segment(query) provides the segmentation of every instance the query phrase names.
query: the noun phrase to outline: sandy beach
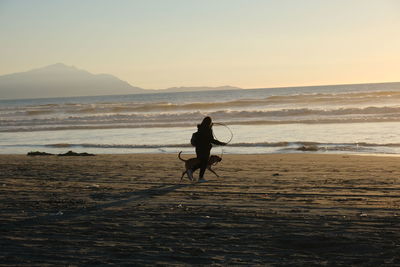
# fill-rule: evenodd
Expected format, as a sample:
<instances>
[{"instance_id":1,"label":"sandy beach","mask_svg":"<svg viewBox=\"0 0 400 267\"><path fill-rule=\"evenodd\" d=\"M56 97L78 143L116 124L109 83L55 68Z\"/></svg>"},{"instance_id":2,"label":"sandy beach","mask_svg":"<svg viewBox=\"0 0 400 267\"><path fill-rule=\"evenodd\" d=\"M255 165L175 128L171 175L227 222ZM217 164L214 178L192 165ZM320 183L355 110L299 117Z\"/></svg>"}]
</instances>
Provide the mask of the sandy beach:
<instances>
[{"instance_id":1,"label":"sandy beach","mask_svg":"<svg viewBox=\"0 0 400 267\"><path fill-rule=\"evenodd\" d=\"M184 164L173 154L131 154L127 155L97 155L93 157L74 157L7 155L0 155L0 266L34 266L131 265L195 265L234 266L238 265L269 266L291 265L298 266L324 265L347 266L400 266L400 157L301 154L249 155L224 155L222 162L213 168L222 177L218 178L209 172L205 173L208 183L192 184L186 177L181 183L180 178Z\"/></svg>"}]
</instances>

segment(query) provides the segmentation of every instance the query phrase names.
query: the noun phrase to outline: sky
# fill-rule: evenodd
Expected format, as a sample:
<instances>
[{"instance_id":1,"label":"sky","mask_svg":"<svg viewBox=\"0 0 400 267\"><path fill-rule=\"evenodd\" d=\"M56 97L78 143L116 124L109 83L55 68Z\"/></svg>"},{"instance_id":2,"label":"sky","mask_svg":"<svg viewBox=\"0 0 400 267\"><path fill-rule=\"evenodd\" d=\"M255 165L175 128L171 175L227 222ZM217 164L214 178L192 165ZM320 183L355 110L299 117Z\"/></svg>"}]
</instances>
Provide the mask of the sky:
<instances>
[{"instance_id":1,"label":"sky","mask_svg":"<svg viewBox=\"0 0 400 267\"><path fill-rule=\"evenodd\" d=\"M234 0L151 0L142 1L128 0L109 1L103 0L38 0L34 1L0 0L0 75L24 71L60 62L94 73L108 73L128 82L132 85L148 89L159 89L178 86L215 86L230 85L245 88L266 88L271 87L400 81L400 1L394 0Z\"/></svg>"}]
</instances>

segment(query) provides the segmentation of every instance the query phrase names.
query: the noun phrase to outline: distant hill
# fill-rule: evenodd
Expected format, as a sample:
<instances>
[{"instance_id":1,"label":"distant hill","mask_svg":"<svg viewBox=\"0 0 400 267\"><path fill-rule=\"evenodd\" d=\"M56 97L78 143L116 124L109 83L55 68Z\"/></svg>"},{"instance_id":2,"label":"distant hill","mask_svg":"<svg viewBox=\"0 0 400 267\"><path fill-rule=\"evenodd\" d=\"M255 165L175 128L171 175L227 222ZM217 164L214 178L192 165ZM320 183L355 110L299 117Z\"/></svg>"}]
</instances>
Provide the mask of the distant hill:
<instances>
[{"instance_id":1,"label":"distant hill","mask_svg":"<svg viewBox=\"0 0 400 267\"><path fill-rule=\"evenodd\" d=\"M81 96L110 95L140 94L153 93L183 92L198 91L225 90L234 90L239 88L230 86L210 87L174 87L166 89L155 90L149 89L144 89L132 86L128 83L114 76L107 74L93 74L87 71L80 69L60 63L55 64L25 72L10 74L0 76L0 99L40 98L64 97Z\"/></svg>"},{"instance_id":2,"label":"distant hill","mask_svg":"<svg viewBox=\"0 0 400 267\"><path fill-rule=\"evenodd\" d=\"M74 96L114 95L121 94L147 93L147 90L137 87L133 87L128 83L108 74L94 74L76 68L71 66L67 66L61 63L55 64L25 72L11 74L0 76L0 99L33 98L67 97Z\"/></svg>"}]
</instances>

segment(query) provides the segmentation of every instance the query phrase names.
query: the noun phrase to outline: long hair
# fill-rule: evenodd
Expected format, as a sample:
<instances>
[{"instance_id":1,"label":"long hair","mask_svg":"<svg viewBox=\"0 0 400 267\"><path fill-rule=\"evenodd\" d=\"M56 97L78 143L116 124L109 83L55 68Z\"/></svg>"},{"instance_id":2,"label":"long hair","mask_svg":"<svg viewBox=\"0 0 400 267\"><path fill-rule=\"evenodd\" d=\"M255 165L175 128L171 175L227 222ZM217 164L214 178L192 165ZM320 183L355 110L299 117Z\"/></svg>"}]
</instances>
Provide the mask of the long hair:
<instances>
[{"instance_id":1,"label":"long hair","mask_svg":"<svg viewBox=\"0 0 400 267\"><path fill-rule=\"evenodd\" d=\"M200 127L205 128L210 128L212 125L212 121L211 117L208 116L204 118L200 125Z\"/></svg>"}]
</instances>

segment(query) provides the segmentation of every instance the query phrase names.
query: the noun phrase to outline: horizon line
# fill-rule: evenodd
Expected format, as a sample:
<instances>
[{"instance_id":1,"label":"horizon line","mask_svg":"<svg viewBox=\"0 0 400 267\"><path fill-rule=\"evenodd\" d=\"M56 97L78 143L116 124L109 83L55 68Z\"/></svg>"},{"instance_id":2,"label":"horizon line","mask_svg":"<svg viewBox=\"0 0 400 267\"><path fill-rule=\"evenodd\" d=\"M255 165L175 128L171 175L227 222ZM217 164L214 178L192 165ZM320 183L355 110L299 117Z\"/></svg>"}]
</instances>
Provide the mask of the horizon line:
<instances>
[{"instance_id":1,"label":"horizon line","mask_svg":"<svg viewBox=\"0 0 400 267\"><path fill-rule=\"evenodd\" d=\"M271 87L261 88L263 87L257 88L242 88L236 87L239 89L223 90L214 90L204 91L200 90L196 91L170 92L164 92L167 93L190 93L216 91L229 91L236 90L234 91L245 90L251 90L274 89L296 88L309 87L320 87L335 86L358 85L391 84L396 83L400 83L399 81L395 82L381 82L363 83L359 83L337 84L316 85L292 86ZM147 93L132 93L130 94L119 94L95 95L73 96L69 96L49 97L27 98L0 98L0 101L27 100L49 99L64 98L70 98L91 97L95 97L114 96L137 95L142 95ZM145 89L141 88L144 90L155 91L163 93L159 91L167 90L165 89ZM211 86L200 86L203 87L213 87ZM218 86L213 88L220 87Z\"/></svg>"}]
</instances>

